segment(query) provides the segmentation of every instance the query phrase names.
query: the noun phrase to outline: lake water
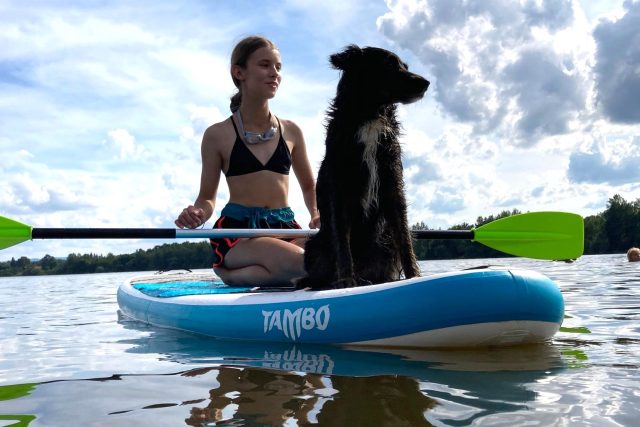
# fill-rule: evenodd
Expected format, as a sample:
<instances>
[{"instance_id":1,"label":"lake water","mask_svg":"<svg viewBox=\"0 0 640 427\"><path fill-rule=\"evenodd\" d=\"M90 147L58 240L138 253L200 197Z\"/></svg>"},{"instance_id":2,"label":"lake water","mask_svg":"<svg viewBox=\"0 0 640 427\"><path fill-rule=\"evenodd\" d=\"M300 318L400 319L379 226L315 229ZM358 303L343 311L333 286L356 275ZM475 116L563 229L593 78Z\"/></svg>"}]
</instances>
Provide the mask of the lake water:
<instances>
[{"instance_id":1,"label":"lake water","mask_svg":"<svg viewBox=\"0 0 640 427\"><path fill-rule=\"evenodd\" d=\"M628 263L624 255L585 256L571 264L520 259L428 261L420 264L425 274L489 264L514 266L539 271L557 281L565 298L566 316L562 329L550 343L513 348L448 351L372 350L286 344L262 344L222 341L149 326L119 316L116 300L117 285L135 273L0 278L0 425L43 426L254 426L261 425L410 426L518 425L563 426L640 426L640 263Z\"/></svg>"}]
</instances>

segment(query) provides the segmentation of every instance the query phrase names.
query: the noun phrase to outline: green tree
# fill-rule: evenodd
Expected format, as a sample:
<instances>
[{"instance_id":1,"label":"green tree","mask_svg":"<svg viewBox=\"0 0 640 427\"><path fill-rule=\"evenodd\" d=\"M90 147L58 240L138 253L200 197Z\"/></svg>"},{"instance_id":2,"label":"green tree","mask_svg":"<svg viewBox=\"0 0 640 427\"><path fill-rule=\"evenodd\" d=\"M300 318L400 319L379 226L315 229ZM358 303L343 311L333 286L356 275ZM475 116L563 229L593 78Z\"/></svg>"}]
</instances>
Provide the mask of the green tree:
<instances>
[{"instance_id":1,"label":"green tree","mask_svg":"<svg viewBox=\"0 0 640 427\"><path fill-rule=\"evenodd\" d=\"M596 215L587 217L584 220L584 236L585 240L584 242L585 254L593 254L606 253L610 252L609 245L609 241L604 226L605 221L602 213Z\"/></svg>"},{"instance_id":2,"label":"green tree","mask_svg":"<svg viewBox=\"0 0 640 427\"><path fill-rule=\"evenodd\" d=\"M58 262L55 257L52 256L47 254L39 261L39 263L43 270L48 271L54 270L58 263Z\"/></svg>"},{"instance_id":3,"label":"green tree","mask_svg":"<svg viewBox=\"0 0 640 427\"><path fill-rule=\"evenodd\" d=\"M609 244L608 252L625 252L628 248L637 244L640 239L640 198L633 203L627 201L617 194L608 201L607 208L604 213L604 228Z\"/></svg>"},{"instance_id":4,"label":"green tree","mask_svg":"<svg viewBox=\"0 0 640 427\"><path fill-rule=\"evenodd\" d=\"M31 266L31 262L30 259L25 256L22 256L17 260L15 264L15 268L22 270L26 270Z\"/></svg>"}]
</instances>

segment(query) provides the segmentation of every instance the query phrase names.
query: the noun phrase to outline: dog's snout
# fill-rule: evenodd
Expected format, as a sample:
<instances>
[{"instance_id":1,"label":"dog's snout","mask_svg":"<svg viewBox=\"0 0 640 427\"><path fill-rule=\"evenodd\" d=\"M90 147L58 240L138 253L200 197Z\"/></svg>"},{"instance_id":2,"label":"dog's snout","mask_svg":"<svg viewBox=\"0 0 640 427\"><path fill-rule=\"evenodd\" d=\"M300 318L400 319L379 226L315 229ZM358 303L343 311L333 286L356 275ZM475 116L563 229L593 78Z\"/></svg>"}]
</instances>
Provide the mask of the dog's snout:
<instances>
[{"instance_id":1,"label":"dog's snout","mask_svg":"<svg viewBox=\"0 0 640 427\"><path fill-rule=\"evenodd\" d=\"M423 98L430 84L428 80L417 74L412 73L410 77L410 83L406 86L407 92L408 97L400 102L407 103L411 103Z\"/></svg>"},{"instance_id":2,"label":"dog's snout","mask_svg":"<svg viewBox=\"0 0 640 427\"><path fill-rule=\"evenodd\" d=\"M420 90L421 97L422 95L423 97L427 90L430 85L430 82L424 78L420 76L416 76L420 79L421 92Z\"/></svg>"}]
</instances>

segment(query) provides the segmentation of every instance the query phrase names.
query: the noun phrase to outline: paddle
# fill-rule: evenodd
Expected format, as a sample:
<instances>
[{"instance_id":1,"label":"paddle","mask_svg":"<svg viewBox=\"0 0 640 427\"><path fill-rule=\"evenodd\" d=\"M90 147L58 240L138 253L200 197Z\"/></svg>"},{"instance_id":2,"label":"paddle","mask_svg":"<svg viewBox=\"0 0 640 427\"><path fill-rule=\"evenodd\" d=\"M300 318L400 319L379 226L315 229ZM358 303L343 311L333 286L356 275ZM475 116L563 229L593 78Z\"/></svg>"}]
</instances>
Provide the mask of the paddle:
<instances>
[{"instance_id":1,"label":"paddle","mask_svg":"<svg viewBox=\"0 0 640 427\"><path fill-rule=\"evenodd\" d=\"M507 254L531 258L552 260L577 258L582 255L584 230L582 217L576 214L560 212L535 212L506 217L486 224L476 229L468 230L414 230L412 233L415 239L457 239L472 240ZM186 230L170 228L163 229L139 228L35 228L5 217L0 216L0 250L33 239L117 239L150 238L166 239L185 238L259 237L265 236L283 238L307 237L315 234L317 230L273 229L206 229Z\"/></svg>"}]
</instances>

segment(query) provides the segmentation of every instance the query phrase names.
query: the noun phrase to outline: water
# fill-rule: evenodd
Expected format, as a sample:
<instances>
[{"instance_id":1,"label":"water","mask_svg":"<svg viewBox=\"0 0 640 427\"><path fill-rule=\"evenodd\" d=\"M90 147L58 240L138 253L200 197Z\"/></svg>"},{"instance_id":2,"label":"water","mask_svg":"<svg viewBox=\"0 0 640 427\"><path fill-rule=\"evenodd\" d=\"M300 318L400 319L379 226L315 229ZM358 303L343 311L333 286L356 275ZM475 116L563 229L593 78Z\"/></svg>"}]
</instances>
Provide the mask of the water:
<instances>
[{"instance_id":1,"label":"water","mask_svg":"<svg viewBox=\"0 0 640 427\"><path fill-rule=\"evenodd\" d=\"M120 317L116 301L116 286L135 273L0 278L0 425L59 426L129 426L134 425L179 426L333 425L340 426L375 426L552 425L635 426L640 418L640 263L628 263L623 255L585 256L572 264L519 259L506 259L422 262L424 272L442 272L486 264L510 265L540 271L558 282L566 302L566 317L563 328L549 344L504 349L447 351L379 350L223 341L152 327Z\"/></svg>"}]
</instances>

